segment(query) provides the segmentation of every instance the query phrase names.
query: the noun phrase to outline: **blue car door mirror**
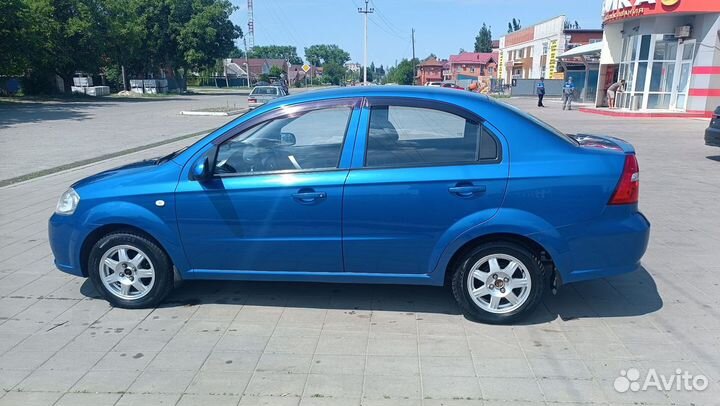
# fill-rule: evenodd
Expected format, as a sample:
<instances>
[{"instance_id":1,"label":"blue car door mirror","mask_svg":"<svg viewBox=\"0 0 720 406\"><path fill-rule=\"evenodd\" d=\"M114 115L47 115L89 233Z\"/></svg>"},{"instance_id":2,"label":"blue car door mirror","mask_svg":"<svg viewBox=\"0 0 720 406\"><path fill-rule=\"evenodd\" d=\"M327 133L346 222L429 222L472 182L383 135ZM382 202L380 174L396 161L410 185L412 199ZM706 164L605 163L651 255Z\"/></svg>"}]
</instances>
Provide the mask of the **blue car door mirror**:
<instances>
[{"instance_id":1,"label":"blue car door mirror","mask_svg":"<svg viewBox=\"0 0 720 406\"><path fill-rule=\"evenodd\" d=\"M205 156L195 162L192 167L190 173L191 179L201 181L210 179L213 175L214 171L214 163L216 156L217 151L217 147L213 147Z\"/></svg>"}]
</instances>

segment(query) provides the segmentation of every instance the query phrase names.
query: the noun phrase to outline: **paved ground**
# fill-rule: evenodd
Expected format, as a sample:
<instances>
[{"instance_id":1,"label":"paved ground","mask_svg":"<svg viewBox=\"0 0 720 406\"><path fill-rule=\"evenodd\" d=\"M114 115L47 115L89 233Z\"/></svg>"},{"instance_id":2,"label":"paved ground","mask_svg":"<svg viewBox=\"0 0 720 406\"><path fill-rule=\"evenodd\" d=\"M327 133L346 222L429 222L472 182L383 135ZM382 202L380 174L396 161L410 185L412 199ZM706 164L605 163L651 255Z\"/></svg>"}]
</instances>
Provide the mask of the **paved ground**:
<instances>
[{"instance_id":1,"label":"paved ground","mask_svg":"<svg viewBox=\"0 0 720 406\"><path fill-rule=\"evenodd\" d=\"M0 189L0 405L193 405L413 405L574 404L720 404L720 250L720 216L716 209L720 194L720 150L702 146L703 120L626 120L563 111L551 100L544 111L532 107L532 99L511 100L566 131L605 133L626 138L637 146L642 174L641 207L653 224L651 244L644 260L645 270L621 277L567 286L556 297L549 295L537 313L524 324L510 327L481 325L462 318L447 289L423 287L209 282L184 284L161 308L144 311L115 310L97 298L89 282L54 271L46 236L46 221L60 192L75 179L127 161L165 153L179 146L171 145ZM658 373L671 377L677 368L709 377L711 383L705 392L668 392L618 393L612 388L621 368L656 369Z\"/></svg>"},{"instance_id":2,"label":"paved ground","mask_svg":"<svg viewBox=\"0 0 720 406\"><path fill-rule=\"evenodd\" d=\"M185 95L172 97L160 97L149 99L139 99L101 98L97 101L84 99L54 102L0 103L0 180L11 178L81 160L95 157L187 134L213 129L228 121L228 117L194 116L179 116L180 111L223 106L236 104L241 107L247 107L247 97L240 95Z\"/></svg>"}]
</instances>

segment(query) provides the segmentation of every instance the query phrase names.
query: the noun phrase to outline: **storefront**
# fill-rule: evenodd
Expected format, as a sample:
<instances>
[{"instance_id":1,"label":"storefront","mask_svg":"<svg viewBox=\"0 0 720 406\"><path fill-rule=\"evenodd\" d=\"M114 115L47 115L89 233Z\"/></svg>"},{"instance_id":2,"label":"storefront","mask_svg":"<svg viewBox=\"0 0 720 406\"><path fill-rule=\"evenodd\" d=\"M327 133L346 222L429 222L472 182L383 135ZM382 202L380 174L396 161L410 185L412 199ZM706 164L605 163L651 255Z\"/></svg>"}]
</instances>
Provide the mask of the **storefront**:
<instances>
[{"instance_id":1,"label":"storefront","mask_svg":"<svg viewBox=\"0 0 720 406\"><path fill-rule=\"evenodd\" d=\"M625 91L617 95L616 106L619 111L632 112L684 112L706 115L720 105L720 0L605 0L603 10L604 32L598 79L598 91L595 99L597 107L607 106L606 89L620 79L626 81Z\"/></svg>"}]
</instances>

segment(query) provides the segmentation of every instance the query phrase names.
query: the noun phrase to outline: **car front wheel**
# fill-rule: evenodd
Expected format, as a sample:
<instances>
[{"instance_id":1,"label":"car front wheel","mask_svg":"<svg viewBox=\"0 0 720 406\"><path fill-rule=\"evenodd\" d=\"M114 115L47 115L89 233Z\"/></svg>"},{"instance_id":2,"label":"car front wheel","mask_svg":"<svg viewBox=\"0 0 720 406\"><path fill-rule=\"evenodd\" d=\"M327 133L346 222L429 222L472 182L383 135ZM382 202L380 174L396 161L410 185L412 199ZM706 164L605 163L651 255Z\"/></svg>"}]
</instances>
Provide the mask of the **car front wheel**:
<instances>
[{"instance_id":1,"label":"car front wheel","mask_svg":"<svg viewBox=\"0 0 720 406\"><path fill-rule=\"evenodd\" d=\"M155 306L167 296L173 286L173 275L171 261L162 249L153 242L141 236L128 232L116 232L101 238L93 247L90 253L88 267L89 276L95 287L107 301L116 307L127 308L143 308Z\"/></svg>"},{"instance_id":2,"label":"car front wheel","mask_svg":"<svg viewBox=\"0 0 720 406\"><path fill-rule=\"evenodd\" d=\"M514 322L526 316L533 311L541 299L545 284L543 265L535 254L521 245L508 242L495 242L480 245L460 258L452 280L452 287L455 298L465 314L479 321L495 324L506 324Z\"/></svg>"}]
</instances>

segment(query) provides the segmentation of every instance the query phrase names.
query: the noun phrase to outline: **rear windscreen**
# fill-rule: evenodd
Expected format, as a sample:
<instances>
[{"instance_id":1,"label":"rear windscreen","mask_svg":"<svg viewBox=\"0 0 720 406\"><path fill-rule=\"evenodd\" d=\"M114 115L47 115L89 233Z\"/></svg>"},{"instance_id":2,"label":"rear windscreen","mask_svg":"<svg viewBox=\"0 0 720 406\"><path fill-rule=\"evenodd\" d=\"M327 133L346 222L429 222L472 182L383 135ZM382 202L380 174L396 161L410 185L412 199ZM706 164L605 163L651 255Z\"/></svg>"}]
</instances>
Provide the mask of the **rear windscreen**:
<instances>
[{"instance_id":1,"label":"rear windscreen","mask_svg":"<svg viewBox=\"0 0 720 406\"><path fill-rule=\"evenodd\" d=\"M273 87L257 87L255 88L254 88L251 94L254 95L277 95L277 89Z\"/></svg>"}]
</instances>

